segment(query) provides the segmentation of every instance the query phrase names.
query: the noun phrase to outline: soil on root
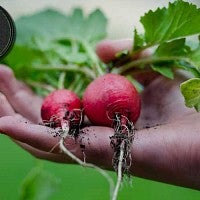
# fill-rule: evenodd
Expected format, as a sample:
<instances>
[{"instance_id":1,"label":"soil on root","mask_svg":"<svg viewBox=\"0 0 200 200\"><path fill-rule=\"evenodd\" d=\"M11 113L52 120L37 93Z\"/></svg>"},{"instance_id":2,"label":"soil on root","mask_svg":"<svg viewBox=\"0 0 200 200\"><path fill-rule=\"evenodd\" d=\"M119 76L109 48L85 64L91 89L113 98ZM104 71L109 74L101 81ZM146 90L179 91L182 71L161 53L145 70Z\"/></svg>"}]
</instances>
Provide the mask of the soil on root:
<instances>
[{"instance_id":1,"label":"soil on root","mask_svg":"<svg viewBox=\"0 0 200 200\"><path fill-rule=\"evenodd\" d=\"M126 174L128 177L130 176L129 171L132 162L131 149L132 143L134 139L135 133L135 129L133 123L130 121L124 116L119 113L116 113L114 118L113 121L114 135L110 137L111 140L110 144L112 149L113 149L114 153L112 161L112 165L115 171L117 172L118 170L120 154L123 153L122 161L121 165L121 169L122 177Z\"/></svg>"}]
</instances>

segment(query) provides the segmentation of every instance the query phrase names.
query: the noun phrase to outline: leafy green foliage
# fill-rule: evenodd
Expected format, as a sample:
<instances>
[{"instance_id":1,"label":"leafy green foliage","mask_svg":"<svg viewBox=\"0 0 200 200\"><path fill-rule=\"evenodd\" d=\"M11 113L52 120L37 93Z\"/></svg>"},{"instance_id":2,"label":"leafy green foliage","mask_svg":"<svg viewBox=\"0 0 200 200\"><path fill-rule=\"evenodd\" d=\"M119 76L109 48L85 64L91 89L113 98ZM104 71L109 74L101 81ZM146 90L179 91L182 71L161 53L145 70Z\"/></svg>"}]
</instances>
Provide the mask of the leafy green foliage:
<instances>
[{"instance_id":1,"label":"leafy green foliage","mask_svg":"<svg viewBox=\"0 0 200 200\"><path fill-rule=\"evenodd\" d=\"M151 66L154 71L158 72L164 76L170 79L173 79L174 78L174 74L172 68L166 65L165 67L165 65L161 66L157 65L153 64L155 65L151 65Z\"/></svg>"},{"instance_id":2,"label":"leafy green foliage","mask_svg":"<svg viewBox=\"0 0 200 200\"><path fill-rule=\"evenodd\" d=\"M57 38L64 37L65 29L66 26L64 26L68 23L68 19L65 15L58 12L57 11L48 9L49 10L42 11L28 16L24 16L20 18L15 21L17 33L17 41L16 39L17 44L22 44L29 45L32 43L32 39L35 37L44 37L44 39L52 40Z\"/></svg>"},{"instance_id":3,"label":"leafy green foliage","mask_svg":"<svg viewBox=\"0 0 200 200\"><path fill-rule=\"evenodd\" d=\"M20 200L28 200L26 199L33 200L48 200L58 188L59 182L59 180L54 176L48 172L44 170L40 167L39 166L35 168L34 168L27 176L24 181L21 188L20 195Z\"/></svg>"},{"instance_id":4,"label":"leafy green foliage","mask_svg":"<svg viewBox=\"0 0 200 200\"><path fill-rule=\"evenodd\" d=\"M165 56L169 57L180 56L186 56L187 54L187 46L185 44L185 39L183 38L181 39L179 39L168 42L165 42L159 45L157 49L156 50L155 49L154 56L158 57Z\"/></svg>"},{"instance_id":5,"label":"leafy green foliage","mask_svg":"<svg viewBox=\"0 0 200 200\"><path fill-rule=\"evenodd\" d=\"M106 33L106 28L107 20L101 11L97 9L97 10L93 11L89 16L85 17L83 13L82 9L78 8L73 10L72 14L67 16L55 10L50 9L39 12L29 16L22 17L17 20L16 19L17 37L17 43L24 44L31 43L32 39L37 36L38 37L47 40L57 40L71 38L71 39L86 40L91 42L93 41L97 41L105 37Z\"/></svg>"},{"instance_id":6,"label":"leafy green foliage","mask_svg":"<svg viewBox=\"0 0 200 200\"><path fill-rule=\"evenodd\" d=\"M199 24L200 20L200 9L195 5L181 0L177 0L172 3L168 3L168 7L158 8L154 11L151 10L144 14L140 19L144 29L144 34L138 33L137 29L134 30L134 40L133 49L127 54L126 58L122 57L117 58L122 65L118 69L119 72L124 74L136 71L141 71L150 66L152 70L157 72L168 78L173 79L174 77L174 72L180 69L185 70L190 73L193 77L200 78L200 45L199 38L195 37L200 34L200 28ZM148 49L150 49L152 53L145 57L134 60L135 56L137 59L137 54ZM186 105L190 106L194 104L188 104L190 97L192 102L193 100L192 89L190 93L186 91L187 95ZM182 87L183 94L185 94L184 90L189 90L188 87ZM120 58L126 61L123 64L120 60ZM189 38L193 40L192 42L188 42ZM116 65L120 66L115 60ZM197 110L198 106L194 105Z\"/></svg>"},{"instance_id":7,"label":"leafy green foliage","mask_svg":"<svg viewBox=\"0 0 200 200\"><path fill-rule=\"evenodd\" d=\"M106 31L107 19L100 10L95 10L86 17L80 8L76 8L71 14L66 15L54 10L48 9L28 16L22 17L16 20L17 33L17 42L12 52L6 58L4 62L13 68L18 78L22 79L34 87L39 94L43 95L52 90L61 86L72 89L81 96L88 83L99 75L106 72L106 66L100 62L95 53L94 48L95 44L106 36ZM185 70L190 73L194 78L200 78L200 45L198 37L193 37L193 42L188 42L190 37L200 35L200 28L199 24L200 18L200 9L195 5L182 0L178 0L168 4L168 7L158 8L154 11L150 10L139 19L145 29L142 35L135 27L134 32L134 38L133 49L130 51L125 51L118 53L115 62L111 68L111 72L120 73L127 75L135 71L139 72L145 70L146 66L168 78L174 79L174 72L180 69ZM152 53L144 58L135 59L138 53L150 48ZM194 99L190 92L187 96L187 103L189 98ZM188 88L182 87L182 93ZM65 81L63 82L61 77L65 77Z\"/></svg>"},{"instance_id":8,"label":"leafy green foliage","mask_svg":"<svg viewBox=\"0 0 200 200\"><path fill-rule=\"evenodd\" d=\"M138 29L134 29L134 39L133 50L137 51L138 50L142 47L143 47L144 43L143 35L139 34L137 30Z\"/></svg>"},{"instance_id":9,"label":"leafy green foliage","mask_svg":"<svg viewBox=\"0 0 200 200\"><path fill-rule=\"evenodd\" d=\"M17 77L29 84L41 95L45 95L50 91L59 87L59 80L65 72L65 80L63 84L64 87L72 89L81 96L84 89L90 81L96 77L105 70L105 66L100 62L94 52L95 44L106 36L106 30L107 20L103 13L98 9L94 11L87 16L84 16L83 10L79 8L75 8L71 14L67 15L61 13L55 10L49 9L27 16L22 17L16 20L17 36L16 44L10 54L5 59L3 62L10 66L14 71Z\"/></svg>"},{"instance_id":10,"label":"leafy green foliage","mask_svg":"<svg viewBox=\"0 0 200 200\"><path fill-rule=\"evenodd\" d=\"M198 34L200 31L199 23L200 19L200 9L197 9L196 5L190 4L181 0L178 0L173 3L169 3L169 4L168 8L159 8L155 11L154 12L150 10L150 11L143 16L140 20L144 27L145 31L145 41L147 45L158 44L169 40L173 40L177 38L183 37L195 34Z\"/></svg>"},{"instance_id":11,"label":"leafy green foliage","mask_svg":"<svg viewBox=\"0 0 200 200\"><path fill-rule=\"evenodd\" d=\"M200 111L200 79L198 78L193 78L189 80L188 80L181 84L181 91L185 99L186 106L190 107L190 108L194 107L197 111Z\"/></svg>"},{"instance_id":12,"label":"leafy green foliage","mask_svg":"<svg viewBox=\"0 0 200 200\"><path fill-rule=\"evenodd\" d=\"M187 56L190 61L195 68L200 72L200 46L197 47L197 48L189 53L188 56Z\"/></svg>"}]
</instances>

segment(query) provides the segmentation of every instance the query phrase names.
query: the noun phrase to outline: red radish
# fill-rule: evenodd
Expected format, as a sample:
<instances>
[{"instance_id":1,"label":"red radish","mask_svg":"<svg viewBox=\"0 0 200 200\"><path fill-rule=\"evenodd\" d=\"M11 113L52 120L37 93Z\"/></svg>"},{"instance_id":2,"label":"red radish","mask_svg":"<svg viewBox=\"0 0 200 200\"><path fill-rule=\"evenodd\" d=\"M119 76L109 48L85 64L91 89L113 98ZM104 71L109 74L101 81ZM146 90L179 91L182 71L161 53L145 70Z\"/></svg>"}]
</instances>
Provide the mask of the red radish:
<instances>
[{"instance_id":1,"label":"red radish","mask_svg":"<svg viewBox=\"0 0 200 200\"><path fill-rule=\"evenodd\" d=\"M110 137L110 144L114 152L112 160L112 165L115 170L118 174L118 181L115 191L117 189L121 181L124 174L128 174L131 163L131 155L130 150L134 137L134 124L137 120L140 114L141 106L141 100L139 95L136 89L130 81L123 76L114 74L106 74L101 76L88 85L83 96L83 105L84 111L89 120L96 125L107 126L114 128L114 135Z\"/></svg>"},{"instance_id":2,"label":"red radish","mask_svg":"<svg viewBox=\"0 0 200 200\"><path fill-rule=\"evenodd\" d=\"M41 116L43 121L49 123L54 123L54 127L59 127L68 126L69 129L73 126L79 125L81 120L80 113L81 113L82 105L81 101L77 95L71 91L66 89L61 89L53 92L48 95L44 100L41 109Z\"/></svg>"},{"instance_id":3,"label":"red radish","mask_svg":"<svg viewBox=\"0 0 200 200\"><path fill-rule=\"evenodd\" d=\"M83 102L84 112L91 122L97 125L108 126L112 126L115 115L118 113L128 118L131 122L136 122L139 116L141 108L141 102L140 97L136 89L130 81L123 76L114 74L107 74L102 76L101 76L89 84L83 96Z\"/></svg>"}]
</instances>

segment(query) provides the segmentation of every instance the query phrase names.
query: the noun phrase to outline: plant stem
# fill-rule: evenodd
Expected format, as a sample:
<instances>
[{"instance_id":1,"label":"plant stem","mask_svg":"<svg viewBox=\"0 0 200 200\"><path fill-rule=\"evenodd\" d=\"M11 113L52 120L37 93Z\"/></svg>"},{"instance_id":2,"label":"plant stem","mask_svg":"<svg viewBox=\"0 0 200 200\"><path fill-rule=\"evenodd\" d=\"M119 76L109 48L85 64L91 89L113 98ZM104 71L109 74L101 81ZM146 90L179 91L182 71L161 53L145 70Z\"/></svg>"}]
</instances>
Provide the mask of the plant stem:
<instances>
[{"instance_id":1,"label":"plant stem","mask_svg":"<svg viewBox=\"0 0 200 200\"><path fill-rule=\"evenodd\" d=\"M56 70L63 71L70 71L79 72L83 74L89 78L93 80L94 78L95 80L96 76L93 72L93 71L86 67L82 66L72 65L74 64L62 65L61 63L61 65L54 67L56 66L45 65L39 66L35 66L34 69L39 70L45 70L45 71L47 70L52 71Z\"/></svg>"},{"instance_id":2,"label":"plant stem","mask_svg":"<svg viewBox=\"0 0 200 200\"><path fill-rule=\"evenodd\" d=\"M160 57L150 56L148 57L136 60L132 60L134 61L128 62L128 63L121 66L117 69L113 69L113 72L117 73L122 74L134 67L139 67L145 65L154 63L164 61L173 61L182 60L186 62L189 62L189 59L185 57L175 56L164 56Z\"/></svg>"},{"instance_id":3,"label":"plant stem","mask_svg":"<svg viewBox=\"0 0 200 200\"><path fill-rule=\"evenodd\" d=\"M59 142L60 149L73 160L79 164L80 165L84 167L93 168L103 176L105 177L109 184L110 188L110 196L112 197L113 192L114 188L114 184L112 179L108 173L106 173L106 171L95 165L91 163L88 163L84 162L69 151L64 145L64 138L61 138L61 140Z\"/></svg>"},{"instance_id":4,"label":"plant stem","mask_svg":"<svg viewBox=\"0 0 200 200\"><path fill-rule=\"evenodd\" d=\"M97 77L104 74L104 73L99 63L97 56L94 51L91 47L92 46L88 43L89 42L83 41L81 42L83 46L88 54L88 55L94 64L93 67L94 65L94 69L96 76Z\"/></svg>"},{"instance_id":5,"label":"plant stem","mask_svg":"<svg viewBox=\"0 0 200 200\"><path fill-rule=\"evenodd\" d=\"M37 87L44 89L49 92L51 92L55 90L56 88L53 87L53 86L46 84L38 82L33 81L31 80L27 80L27 82L30 86Z\"/></svg>"},{"instance_id":6,"label":"plant stem","mask_svg":"<svg viewBox=\"0 0 200 200\"><path fill-rule=\"evenodd\" d=\"M118 167L117 174L118 178L117 176L117 181L114 192L113 191L113 195L112 200L116 200L118 195L119 190L122 180L122 168L124 153L124 142L123 140L120 146L120 153Z\"/></svg>"},{"instance_id":7,"label":"plant stem","mask_svg":"<svg viewBox=\"0 0 200 200\"><path fill-rule=\"evenodd\" d=\"M63 89L64 88L64 84L65 80L66 72L62 72L59 77L58 84L58 89Z\"/></svg>"}]
</instances>

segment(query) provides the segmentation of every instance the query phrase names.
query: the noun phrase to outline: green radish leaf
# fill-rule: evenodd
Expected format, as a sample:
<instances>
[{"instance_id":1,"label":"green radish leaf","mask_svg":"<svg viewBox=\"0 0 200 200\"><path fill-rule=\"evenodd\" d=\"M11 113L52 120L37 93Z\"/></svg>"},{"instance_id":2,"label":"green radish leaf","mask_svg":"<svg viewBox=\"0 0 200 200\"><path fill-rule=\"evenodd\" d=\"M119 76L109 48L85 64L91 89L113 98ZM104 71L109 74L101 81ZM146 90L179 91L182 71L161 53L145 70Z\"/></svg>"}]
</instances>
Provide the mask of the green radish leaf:
<instances>
[{"instance_id":1,"label":"green radish leaf","mask_svg":"<svg viewBox=\"0 0 200 200\"><path fill-rule=\"evenodd\" d=\"M181 68L179 69L185 70L186 74L187 73L189 72L192 76L193 77L200 78L200 73L191 63L181 60L177 62L175 62L175 67L176 65L177 69Z\"/></svg>"},{"instance_id":2,"label":"green radish leaf","mask_svg":"<svg viewBox=\"0 0 200 200\"><path fill-rule=\"evenodd\" d=\"M71 13L64 14L52 9L45 10L26 16L21 17L15 21L17 30L17 37L15 45L10 54L2 61L13 69L18 78L24 81L32 86L38 94L46 94L47 90L43 88L59 88L59 77L62 76L62 73L67 71L64 86L73 90L75 89L80 96L88 84L91 80L98 76L98 72L105 71L105 66L101 63L95 53L95 44L106 36L107 20L103 13L98 9L94 10L88 16L84 15L83 10L79 8L75 8ZM77 87L81 79L82 87ZM81 75L76 72L81 70ZM74 83L75 80L78 83Z\"/></svg>"},{"instance_id":3,"label":"green radish leaf","mask_svg":"<svg viewBox=\"0 0 200 200\"><path fill-rule=\"evenodd\" d=\"M172 3L169 3L168 8L159 8L155 11L150 10L150 11L143 16L140 21L143 25L145 32L145 39L147 46L161 43L167 41L196 34L200 33L200 28L199 24L200 18L200 9L198 9L196 5L185 2L181 0L178 0Z\"/></svg>"},{"instance_id":4,"label":"green radish leaf","mask_svg":"<svg viewBox=\"0 0 200 200\"><path fill-rule=\"evenodd\" d=\"M25 67L27 65L32 65L32 63L37 57L37 51L28 47L20 45L15 45L13 48L13 49L5 59L5 61L7 64L13 66L11 65L19 66L21 65Z\"/></svg>"},{"instance_id":5,"label":"green radish leaf","mask_svg":"<svg viewBox=\"0 0 200 200\"><path fill-rule=\"evenodd\" d=\"M134 32L134 38L133 51L137 51L139 49L143 47L144 43L144 39L143 35L139 34L138 33L137 29L135 27Z\"/></svg>"},{"instance_id":6,"label":"green radish leaf","mask_svg":"<svg viewBox=\"0 0 200 200\"><path fill-rule=\"evenodd\" d=\"M65 36L66 27L69 23L69 18L63 14L55 10L50 9L46 9L48 10L41 11L31 15L21 17L15 21L17 31L17 35L16 42L18 44L31 45L34 37L41 37L46 39L47 40L52 40L57 38L61 38Z\"/></svg>"},{"instance_id":7,"label":"green radish leaf","mask_svg":"<svg viewBox=\"0 0 200 200\"><path fill-rule=\"evenodd\" d=\"M177 68L181 67L185 70L192 73L195 77L199 77L200 69L200 44L196 49L192 49L192 46L191 48L185 44L185 39L184 38L180 39L179 39L168 42L162 43L162 44L158 46L153 55L154 60L156 57L157 62L161 61L161 63L164 58L166 62L167 61L178 61L176 62L175 62L174 67L178 67Z\"/></svg>"},{"instance_id":8,"label":"green radish leaf","mask_svg":"<svg viewBox=\"0 0 200 200\"><path fill-rule=\"evenodd\" d=\"M187 56L192 65L200 72L200 44L196 49L190 52Z\"/></svg>"},{"instance_id":9,"label":"green radish leaf","mask_svg":"<svg viewBox=\"0 0 200 200\"><path fill-rule=\"evenodd\" d=\"M200 110L200 104L196 104L194 107L197 112L199 112Z\"/></svg>"},{"instance_id":10,"label":"green radish leaf","mask_svg":"<svg viewBox=\"0 0 200 200\"><path fill-rule=\"evenodd\" d=\"M185 44L185 39L183 38L181 39L179 39L168 42L165 42L158 46L154 53L154 56L159 57L164 56L168 56L170 61L170 57L180 56L183 57L183 56L185 57L188 51L188 47Z\"/></svg>"},{"instance_id":11,"label":"green radish leaf","mask_svg":"<svg viewBox=\"0 0 200 200\"><path fill-rule=\"evenodd\" d=\"M168 7L158 8L154 11L150 10L145 15L140 18L140 22L141 22L144 28L144 35L139 34L135 28L134 33L134 47L124 60L131 61L130 63L124 63L120 66L118 72L123 73L134 71L136 67L139 69L145 69L146 66L152 66L152 70L156 71L165 76L169 78L173 78L174 77L172 68L183 69L187 71L196 77L199 77L200 73L200 48L199 41L197 42L197 37L192 37L193 42L189 42L192 36L200 34L200 28L199 24L200 18L200 9L196 5L180 0L178 0L168 4ZM142 57L137 60L131 60L136 54L150 48L151 52L149 56L144 58Z\"/></svg>"},{"instance_id":12,"label":"green radish leaf","mask_svg":"<svg viewBox=\"0 0 200 200\"><path fill-rule=\"evenodd\" d=\"M33 71L33 70L32 66L34 62L37 62L39 57L40 57L40 53L39 51L26 46L16 44L13 48L12 50L5 59L4 61L7 65L11 67L15 67L15 69L14 69L16 77L19 78L31 77L36 75ZM45 60L41 58L40 59L42 63Z\"/></svg>"},{"instance_id":13,"label":"green radish leaf","mask_svg":"<svg viewBox=\"0 0 200 200\"><path fill-rule=\"evenodd\" d=\"M151 65L151 66L153 70L157 72L170 79L173 79L174 78L174 74L172 68L168 66L161 66L154 64Z\"/></svg>"},{"instance_id":14,"label":"green radish leaf","mask_svg":"<svg viewBox=\"0 0 200 200\"><path fill-rule=\"evenodd\" d=\"M84 31L85 32L84 37L85 35L84 39L88 41L98 41L106 37L106 31L107 19L101 11L102 10L96 9L98 10L93 11L88 17L85 22Z\"/></svg>"},{"instance_id":15,"label":"green radish leaf","mask_svg":"<svg viewBox=\"0 0 200 200\"><path fill-rule=\"evenodd\" d=\"M73 63L79 65L80 63L80 65L87 62L88 58L87 54L85 53L87 52L81 52L79 51L75 52L71 51L70 47L69 49L67 48L63 45L56 45L54 48L54 50L57 54L59 58L63 60L63 62L69 63ZM51 50L53 50L52 48Z\"/></svg>"},{"instance_id":16,"label":"green radish leaf","mask_svg":"<svg viewBox=\"0 0 200 200\"><path fill-rule=\"evenodd\" d=\"M17 36L17 43L23 44L27 45L27 44L31 45L34 37L45 38L45 40L57 40L67 38L91 41L89 42L97 41L105 37L106 33L106 28L107 20L101 11L97 9L94 11L87 17L84 16L82 9L76 8L78 9L74 9L71 15L65 15L57 11L50 9L39 12L32 15L22 17L16 20Z\"/></svg>"},{"instance_id":17,"label":"green radish leaf","mask_svg":"<svg viewBox=\"0 0 200 200\"><path fill-rule=\"evenodd\" d=\"M20 200L48 200L56 191L58 189L59 181L55 176L46 171L40 167L36 167L29 173L23 182L20 193Z\"/></svg>"},{"instance_id":18,"label":"green radish leaf","mask_svg":"<svg viewBox=\"0 0 200 200\"><path fill-rule=\"evenodd\" d=\"M181 84L180 89L181 87L181 91L185 99L185 102L186 106L191 108L194 107L199 113L200 109L200 78L194 78L190 79Z\"/></svg>"}]
</instances>

